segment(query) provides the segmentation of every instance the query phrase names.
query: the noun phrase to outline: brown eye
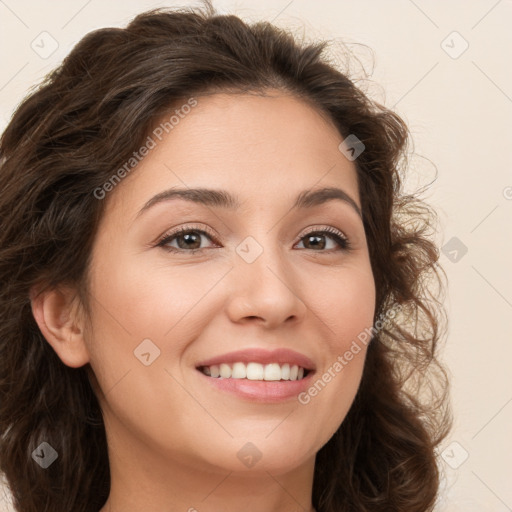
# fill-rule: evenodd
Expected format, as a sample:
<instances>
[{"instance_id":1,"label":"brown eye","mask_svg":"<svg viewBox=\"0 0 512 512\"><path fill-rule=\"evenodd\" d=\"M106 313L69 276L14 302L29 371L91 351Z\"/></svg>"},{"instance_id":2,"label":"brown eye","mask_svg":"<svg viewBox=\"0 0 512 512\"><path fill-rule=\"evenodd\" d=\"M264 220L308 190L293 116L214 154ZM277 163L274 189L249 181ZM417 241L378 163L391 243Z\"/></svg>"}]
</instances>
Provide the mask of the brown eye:
<instances>
[{"instance_id":1,"label":"brown eye","mask_svg":"<svg viewBox=\"0 0 512 512\"><path fill-rule=\"evenodd\" d=\"M192 253L203 250L205 247L200 247L203 235L209 239L214 238L208 233L201 229L189 228L185 227L167 235L157 244L158 247L162 247L171 252L185 252ZM177 247L173 247L168 245L176 239Z\"/></svg>"},{"instance_id":2,"label":"brown eye","mask_svg":"<svg viewBox=\"0 0 512 512\"><path fill-rule=\"evenodd\" d=\"M207 247L201 247L202 237L216 242L213 236L205 230L191 227L183 227L168 234L158 242L156 246L164 248L167 251L177 253L195 253L207 249ZM338 245L339 250L346 251L350 250L351 246L347 237L337 230L330 228L328 229L311 231L302 237L301 241L304 245L305 249L312 250L316 252L329 252L336 251L336 247L328 247L328 241L329 239ZM174 247L169 244L175 243Z\"/></svg>"},{"instance_id":3,"label":"brown eye","mask_svg":"<svg viewBox=\"0 0 512 512\"><path fill-rule=\"evenodd\" d=\"M314 250L318 252L329 252L330 247L327 251L323 251L327 245L326 238L329 238L334 241L343 250L349 250L351 246L348 239L346 237L336 230L326 229L328 230L312 231L301 238L306 249Z\"/></svg>"}]
</instances>

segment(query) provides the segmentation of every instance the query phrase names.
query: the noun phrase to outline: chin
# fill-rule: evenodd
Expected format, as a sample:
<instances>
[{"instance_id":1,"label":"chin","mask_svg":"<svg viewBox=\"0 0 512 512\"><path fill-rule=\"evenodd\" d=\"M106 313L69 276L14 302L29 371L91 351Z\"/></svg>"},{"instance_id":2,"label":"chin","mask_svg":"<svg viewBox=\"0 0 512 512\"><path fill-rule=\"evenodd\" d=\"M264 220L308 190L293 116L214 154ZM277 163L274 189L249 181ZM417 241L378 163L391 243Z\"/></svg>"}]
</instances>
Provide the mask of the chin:
<instances>
[{"instance_id":1,"label":"chin","mask_svg":"<svg viewBox=\"0 0 512 512\"><path fill-rule=\"evenodd\" d=\"M275 432L267 431L264 437L239 437L227 440L223 445L213 441L217 450L202 454L206 464L218 467L225 471L254 474L267 472L275 475L290 472L303 464L316 455L321 446L311 446L307 444L304 433L297 432L293 435L283 430L280 436L277 428Z\"/></svg>"}]
</instances>

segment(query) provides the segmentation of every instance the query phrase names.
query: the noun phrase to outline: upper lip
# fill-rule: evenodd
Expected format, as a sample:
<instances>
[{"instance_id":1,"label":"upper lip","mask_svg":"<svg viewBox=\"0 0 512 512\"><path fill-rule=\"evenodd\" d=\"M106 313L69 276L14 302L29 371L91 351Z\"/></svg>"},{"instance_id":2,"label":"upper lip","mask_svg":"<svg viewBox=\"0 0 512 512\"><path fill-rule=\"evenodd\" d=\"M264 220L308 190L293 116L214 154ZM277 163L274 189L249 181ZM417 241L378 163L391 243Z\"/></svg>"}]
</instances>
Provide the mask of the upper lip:
<instances>
[{"instance_id":1,"label":"upper lip","mask_svg":"<svg viewBox=\"0 0 512 512\"><path fill-rule=\"evenodd\" d=\"M314 370L315 366L311 359L304 355L295 351L289 349L283 348L272 350L266 350L259 348L253 348L226 353L203 361L197 364L197 368L208 366L219 365L222 363L232 363L241 362L246 364L252 362L263 364L268 364L272 363L296 365L302 367L306 370Z\"/></svg>"}]
</instances>

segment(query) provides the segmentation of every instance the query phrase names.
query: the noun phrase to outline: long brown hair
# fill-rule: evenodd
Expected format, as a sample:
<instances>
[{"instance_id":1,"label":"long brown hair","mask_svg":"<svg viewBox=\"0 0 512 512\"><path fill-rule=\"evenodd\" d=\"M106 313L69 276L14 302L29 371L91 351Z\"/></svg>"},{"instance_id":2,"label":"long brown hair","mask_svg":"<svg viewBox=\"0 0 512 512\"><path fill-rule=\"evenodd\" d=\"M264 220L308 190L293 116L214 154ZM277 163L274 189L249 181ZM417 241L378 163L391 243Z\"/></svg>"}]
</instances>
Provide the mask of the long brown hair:
<instances>
[{"instance_id":1,"label":"long brown hair","mask_svg":"<svg viewBox=\"0 0 512 512\"><path fill-rule=\"evenodd\" d=\"M20 104L0 140L0 464L19 512L97 512L106 501L111 487L105 430L100 408L88 377L88 365L74 369L63 364L41 333L31 312L30 291L37 283L48 289L64 284L73 285L87 310L87 280L92 244L107 201L94 194L141 147L156 122L180 98L226 90L263 92L274 88L310 102L333 120L343 138L353 133L366 147L355 161L364 220L376 290L375 320L400 307L373 336L368 351L361 383L351 409L336 433L316 455L312 503L318 512L366 511L377 512L424 512L433 510L440 484L436 448L449 432L452 420L448 399L447 373L438 359L438 346L444 332L443 282L438 249L431 237L437 214L416 194L404 194L402 180L407 168L408 129L399 116L364 94L347 75L324 58L325 42L303 44L288 32L267 22L247 23L232 15L217 15L209 0L201 8L157 9L140 14L125 28L103 28L87 34L45 81ZM58 452L58 462L43 470L32 459L32 453L45 440Z\"/></svg>"}]
</instances>

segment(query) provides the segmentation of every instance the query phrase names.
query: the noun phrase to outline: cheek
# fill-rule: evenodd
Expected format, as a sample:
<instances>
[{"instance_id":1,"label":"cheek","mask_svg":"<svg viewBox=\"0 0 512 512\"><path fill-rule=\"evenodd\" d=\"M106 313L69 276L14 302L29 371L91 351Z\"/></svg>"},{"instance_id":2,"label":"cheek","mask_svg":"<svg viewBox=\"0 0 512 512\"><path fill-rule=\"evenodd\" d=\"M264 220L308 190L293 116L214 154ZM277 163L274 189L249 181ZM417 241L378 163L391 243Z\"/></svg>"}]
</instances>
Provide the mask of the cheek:
<instances>
[{"instance_id":1,"label":"cheek","mask_svg":"<svg viewBox=\"0 0 512 512\"><path fill-rule=\"evenodd\" d=\"M358 272L354 271L347 274L336 295L331 298L330 316L331 328L335 335L331 340L330 348L331 352L327 367L328 372L324 380L335 383L333 387L346 387L343 393L343 397L353 398L358 387L365 361L366 351L372 336L372 330L375 307L375 289L373 276L369 269ZM336 379L336 375L343 375L343 379Z\"/></svg>"},{"instance_id":2,"label":"cheek","mask_svg":"<svg viewBox=\"0 0 512 512\"><path fill-rule=\"evenodd\" d=\"M165 354L167 361L177 359L189 341L199 335L214 308L212 304L214 289L229 268L221 268L217 265L202 264L201 268L183 265L165 265L165 261L156 265L143 265L145 256L130 258L127 250L114 258L104 254L97 256L98 264L93 267L91 278L92 311L94 334L89 341L92 366L107 388L128 370L140 366L136 354L140 346L147 346L156 353ZM154 346L143 341L149 339Z\"/></svg>"},{"instance_id":3,"label":"cheek","mask_svg":"<svg viewBox=\"0 0 512 512\"><path fill-rule=\"evenodd\" d=\"M94 269L91 288L95 297L110 318L100 313L101 321L112 325L117 324L117 329L123 330L125 335L129 333L133 339L152 336L161 339L172 330L178 328L183 319L188 323L195 314L195 308L203 300L210 289L221 279L225 272L217 267L204 264L201 268L183 265L166 265L164 258L156 264L148 265L143 261L149 257L143 254L130 258L128 250L125 257L116 258L115 262L105 260Z\"/></svg>"},{"instance_id":4,"label":"cheek","mask_svg":"<svg viewBox=\"0 0 512 512\"><path fill-rule=\"evenodd\" d=\"M375 284L370 265L367 261L365 264L353 265L338 270L334 273L326 274L315 280L315 286L311 296L315 296L316 313L328 329L331 350L336 352L345 351L350 345L352 340L367 328L372 326L375 309Z\"/></svg>"},{"instance_id":5,"label":"cheek","mask_svg":"<svg viewBox=\"0 0 512 512\"><path fill-rule=\"evenodd\" d=\"M324 351L322 365L309 388L299 398L299 403L308 410L308 417L315 416L324 426L319 442L324 442L335 432L346 416L354 400L363 372L368 344L371 338L375 305L375 285L370 266L366 266L338 269L335 275L325 276L316 282L316 301L312 300L311 307L315 304L315 313L322 322L321 327L325 335Z\"/></svg>"}]
</instances>

